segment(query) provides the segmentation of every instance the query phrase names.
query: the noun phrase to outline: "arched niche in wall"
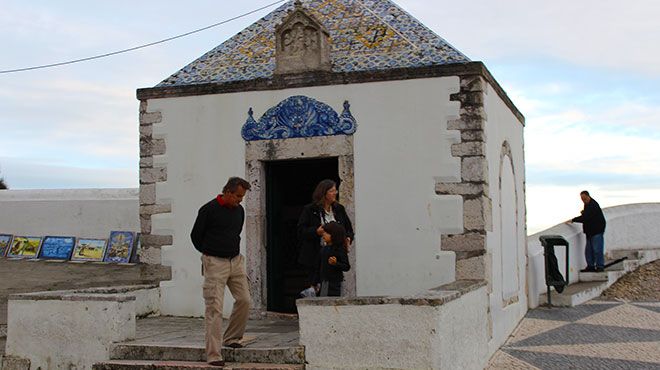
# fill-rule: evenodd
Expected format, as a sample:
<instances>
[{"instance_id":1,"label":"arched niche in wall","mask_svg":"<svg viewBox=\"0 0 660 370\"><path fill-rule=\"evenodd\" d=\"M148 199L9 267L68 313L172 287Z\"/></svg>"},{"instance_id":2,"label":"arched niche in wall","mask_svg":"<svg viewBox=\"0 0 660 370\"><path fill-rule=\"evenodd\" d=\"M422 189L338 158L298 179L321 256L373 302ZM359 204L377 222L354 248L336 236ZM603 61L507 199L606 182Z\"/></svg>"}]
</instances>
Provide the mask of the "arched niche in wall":
<instances>
[{"instance_id":1,"label":"arched niche in wall","mask_svg":"<svg viewBox=\"0 0 660 370\"><path fill-rule=\"evenodd\" d=\"M518 262L519 258L518 223L518 208L517 193L512 155L509 144L505 141L502 146L500 158L499 189L499 206L501 258L501 263L502 301L504 306L517 302L519 298L518 295L520 288L519 269Z\"/></svg>"}]
</instances>

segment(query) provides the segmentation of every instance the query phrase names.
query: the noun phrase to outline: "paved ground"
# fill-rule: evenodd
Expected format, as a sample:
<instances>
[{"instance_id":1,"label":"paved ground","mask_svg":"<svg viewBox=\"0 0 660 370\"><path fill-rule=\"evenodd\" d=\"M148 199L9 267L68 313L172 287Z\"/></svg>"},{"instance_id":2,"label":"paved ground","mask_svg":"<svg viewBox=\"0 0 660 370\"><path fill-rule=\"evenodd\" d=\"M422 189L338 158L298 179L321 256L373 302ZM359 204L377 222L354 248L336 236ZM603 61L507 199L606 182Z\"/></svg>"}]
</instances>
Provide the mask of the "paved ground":
<instances>
[{"instance_id":1,"label":"paved ground","mask_svg":"<svg viewBox=\"0 0 660 370\"><path fill-rule=\"evenodd\" d=\"M538 308L530 311L503 347L493 356L487 369L638 369L643 370L660 369L660 302L637 302L633 303L614 301L593 300L583 305L569 308Z\"/></svg>"},{"instance_id":2,"label":"paved ground","mask_svg":"<svg viewBox=\"0 0 660 370\"><path fill-rule=\"evenodd\" d=\"M136 340L130 343L139 344L160 345L182 347L195 347L204 348L204 319L177 317L155 317L142 319L137 321ZM245 336L250 343L249 348L271 348L297 346L299 342L298 325L298 320L249 320Z\"/></svg>"},{"instance_id":3,"label":"paved ground","mask_svg":"<svg viewBox=\"0 0 660 370\"><path fill-rule=\"evenodd\" d=\"M660 301L660 259L640 267L632 273L626 275L621 278L604 292L600 297L611 300L644 301Z\"/></svg>"}]
</instances>

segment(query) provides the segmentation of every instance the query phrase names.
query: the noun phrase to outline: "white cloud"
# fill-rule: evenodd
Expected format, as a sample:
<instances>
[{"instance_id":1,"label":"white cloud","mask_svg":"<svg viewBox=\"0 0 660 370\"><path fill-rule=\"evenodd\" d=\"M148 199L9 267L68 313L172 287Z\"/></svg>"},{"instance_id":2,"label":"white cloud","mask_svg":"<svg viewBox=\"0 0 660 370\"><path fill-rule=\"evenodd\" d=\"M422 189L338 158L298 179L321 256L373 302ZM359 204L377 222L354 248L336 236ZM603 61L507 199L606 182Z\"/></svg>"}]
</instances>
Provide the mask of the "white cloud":
<instances>
[{"instance_id":1,"label":"white cloud","mask_svg":"<svg viewBox=\"0 0 660 370\"><path fill-rule=\"evenodd\" d=\"M660 2L652 0L637 0L629 3L613 0L587 0L575 1L567 0L545 1L510 0L480 0L467 2L441 2L426 0L400 0L400 4L432 29L474 60L484 60L538 57L546 56L584 66L614 68L628 72L638 71L660 77L660 43L656 42L660 35L656 20L660 18Z\"/></svg>"}]
</instances>

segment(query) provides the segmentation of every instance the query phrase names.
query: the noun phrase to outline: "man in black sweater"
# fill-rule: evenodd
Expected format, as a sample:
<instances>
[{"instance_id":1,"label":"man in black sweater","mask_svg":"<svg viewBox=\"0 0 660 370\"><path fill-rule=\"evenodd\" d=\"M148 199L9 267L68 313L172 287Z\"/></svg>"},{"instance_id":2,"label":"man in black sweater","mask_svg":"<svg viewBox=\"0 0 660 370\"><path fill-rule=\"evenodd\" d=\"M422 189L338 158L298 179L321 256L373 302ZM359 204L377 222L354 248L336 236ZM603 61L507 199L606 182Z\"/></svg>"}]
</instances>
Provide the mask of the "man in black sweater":
<instances>
[{"instance_id":1,"label":"man in black sweater","mask_svg":"<svg viewBox=\"0 0 660 370\"><path fill-rule=\"evenodd\" d=\"M590 195L588 191L581 191L580 196L584 204L584 208L581 215L572 219L571 222L583 223L583 231L586 235L586 240L585 255L587 267L580 272L600 272L604 270L604 234L606 223L603 213L598 203Z\"/></svg>"},{"instance_id":2,"label":"man in black sweater","mask_svg":"<svg viewBox=\"0 0 660 370\"><path fill-rule=\"evenodd\" d=\"M245 331L251 302L248 285L244 258L239 252L240 237L245 217L244 209L240 204L250 187L247 181L238 177L231 177L223 188L223 192L200 208L191 233L192 242L195 248L202 253L202 269L204 277L203 292L205 307L206 354L208 363L215 366L224 366L221 350L222 345L237 348L242 347L241 340ZM227 286L235 300L227 329L222 333L223 300L226 287Z\"/></svg>"}]
</instances>

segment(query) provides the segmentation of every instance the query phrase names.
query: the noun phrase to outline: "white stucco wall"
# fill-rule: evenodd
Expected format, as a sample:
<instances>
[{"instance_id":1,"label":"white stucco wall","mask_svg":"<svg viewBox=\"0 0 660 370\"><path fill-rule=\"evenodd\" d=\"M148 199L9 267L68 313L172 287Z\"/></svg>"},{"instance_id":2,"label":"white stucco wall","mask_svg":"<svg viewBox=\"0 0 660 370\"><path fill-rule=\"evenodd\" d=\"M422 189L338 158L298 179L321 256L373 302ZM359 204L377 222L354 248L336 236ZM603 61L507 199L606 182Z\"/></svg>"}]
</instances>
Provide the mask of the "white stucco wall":
<instances>
[{"instance_id":1,"label":"white stucco wall","mask_svg":"<svg viewBox=\"0 0 660 370\"><path fill-rule=\"evenodd\" d=\"M139 232L140 228L139 217L138 189L72 189L58 190L50 189L48 190L6 190L0 191L0 233L19 235L39 236L56 235L95 238L108 238L110 231L121 230Z\"/></svg>"},{"instance_id":2,"label":"white stucco wall","mask_svg":"<svg viewBox=\"0 0 660 370\"><path fill-rule=\"evenodd\" d=\"M660 250L660 203L646 203L644 204L631 204L605 208L603 212L607 222L605 237L605 255L615 251L647 249ZM587 266L584 256L585 236L582 232L582 224L577 223L571 224L562 223L528 237L528 248L529 262L528 271L529 307L533 308L539 306L539 296L546 292L543 250L539 239L540 235L561 235L569 242L569 283L578 282L579 270ZM562 274L565 270L565 247L556 247L555 251ZM579 215L567 215L566 220L570 219Z\"/></svg>"},{"instance_id":3,"label":"white stucco wall","mask_svg":"<svg viewBox=\"0 0 660 370\"><path fill-rule=\"evenodd\" d=\"M152 234L173 234L173 245L164 247L162 253L163 263L172 266L173 281L162 283L162 313L182 315L201 315L203 311L199 255L192 247L189 236L198 208L216 194L230 175L245 176L245 147L239 131L247 118L247 110L252 107L256 119L283 100L294 95L304 95L329 105L341 113L343 101L348 100L359 127L354 137L356 255L357 295L364 295L412 293L455 280L454 253L440 251L440 232L462 232L462 201L459 197L434 195L435 181L460 180L460 160L450 156L450 145L458 140L458 133L446 131L446 119L458 117L458 102L449 102L449 94L459 91L459 79L455 77L439 78L214 95L148 100L148 111L162 111L162 122L154 125L154 137L167 139L167 155L153 157L155 166L166 165L168 181L157 185L157 203L172 203L172 214L155 215L152 220Z\"/></svg>"},{"instance_id":4,"label":"white stucco wall","mask_svg":"<svg viewBox=\"0 0 660 370\"><path fill-rule=\"evenodd\" d=\"M492 231L487 232L487 250L492 262L492 281L490 287L490 313L492 320L492 337L489 343L490 354L500 347L527 311L526 290L526 224L524 182L525 178L523 144L523 125L489 84L484 103L487 115L486 132L487 157L489 164L489 196L492 202ZM510 149L509 156L503 148L505 141Z\"/></svg>"}]
</instances>

